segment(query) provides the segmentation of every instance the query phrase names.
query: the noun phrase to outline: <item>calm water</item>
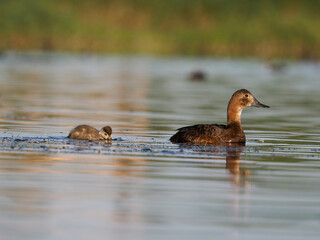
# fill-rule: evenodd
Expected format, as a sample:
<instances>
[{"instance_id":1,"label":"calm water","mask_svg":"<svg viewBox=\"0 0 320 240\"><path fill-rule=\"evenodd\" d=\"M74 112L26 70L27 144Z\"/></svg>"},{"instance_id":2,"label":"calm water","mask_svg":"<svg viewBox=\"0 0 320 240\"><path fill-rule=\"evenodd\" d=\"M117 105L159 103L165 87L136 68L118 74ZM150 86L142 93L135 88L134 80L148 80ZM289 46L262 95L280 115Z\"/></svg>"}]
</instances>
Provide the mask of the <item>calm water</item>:
<instances>
[{"instance_id":1,"label":"calm water","mask_svg":"<svg viewBox=\"0 0 320 240\"><path fill-rule=\"evenodd\" d=\"M26 54L8 53L0 57L0 87L1 91L0 132L0 239L203 239L319 239L320 227L320 64L307 62L290 62L281 72L273 72L266 63L252 60L131 57L52 54ZM270 109L249 108L243 112L242 119L248 142L245 147L185 147L171 144L168 140L176 128L197 123L224 123L226 119L226 105L232 93L239 88L247 88L264 104L271 105ZM109 123L113 128L115 141L111 144L76 141L65 139L70 129L79 124L89 124L99 128ZM208 75L208 82L188 82L188 73L196 69L203 69Z\"/></svg>"}]
</instances>

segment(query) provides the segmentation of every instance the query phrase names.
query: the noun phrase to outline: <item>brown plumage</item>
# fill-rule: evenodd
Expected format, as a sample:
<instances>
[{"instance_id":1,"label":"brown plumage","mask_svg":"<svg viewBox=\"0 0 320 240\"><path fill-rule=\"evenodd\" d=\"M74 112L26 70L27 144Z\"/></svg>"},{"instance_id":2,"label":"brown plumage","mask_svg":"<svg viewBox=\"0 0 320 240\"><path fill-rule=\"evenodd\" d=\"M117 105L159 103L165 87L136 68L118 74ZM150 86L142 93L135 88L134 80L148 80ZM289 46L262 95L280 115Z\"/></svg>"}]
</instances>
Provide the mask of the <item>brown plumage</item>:
<instances>
[{"instance_id":1,"label":"brown plumage","mask_svg":"<svg viewBox=\"0 0 320 240\"><path fill-rule=\"evenodd\" d=\"M243 109L250 106L254 107L258 107L269 108L269 106L264 105L259 102L247 89L242 89L235 92L232 96L229 102L227 112L227 125L215 124L201 124L179 128L177 133L170 138L170 142L177 143L209 144L235 143L242 143L246 142L245 135L241 126L241 113Z\"/></svg>"},{"instance_id":2,"label":"brown plumage","mask_svg":"<svg viewBox=\"0 0 320 240\"><path fill-rule=\"evenodd\" d=\"M68 138L82 140L92 140L90 141L99 140L111 140L112 138L112 128L109 126L105 126L99 131L93 127L92 127L88 125L80 125L71 130L71 131L68 136Z\"/></svg>"}]
</instances>

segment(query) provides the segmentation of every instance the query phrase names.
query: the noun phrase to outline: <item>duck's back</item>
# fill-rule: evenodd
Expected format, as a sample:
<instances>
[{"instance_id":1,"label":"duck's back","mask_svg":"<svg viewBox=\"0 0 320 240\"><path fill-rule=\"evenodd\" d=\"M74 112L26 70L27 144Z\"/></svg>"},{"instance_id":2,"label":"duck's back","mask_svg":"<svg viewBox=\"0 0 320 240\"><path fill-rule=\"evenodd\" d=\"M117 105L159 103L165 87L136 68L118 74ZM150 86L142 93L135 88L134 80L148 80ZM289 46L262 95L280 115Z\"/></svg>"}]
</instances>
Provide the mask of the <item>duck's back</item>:
<instances>
[{"instance_id":1,"label":"duck's back","mask_svg":"<svg viewBox=\"0 0 320 240\"><path fill-rule=\"evenodd\" d=\"M216 124L200 124L196 125L179 128L177 133L173 135L170 139L171 142L176 143L210 143L214 144L218 143L223 142L223 138L225 130L226 131L227 127L226 125Z\"/></svg>"},{"instance_id":2,"label":"duck's back","mask_svg":"<svg viewBox=\"0 0 320 240\"><path fill-rule=\"evenodd\" d=\"M68 138L74 139L87 140L97 140L101 139L101 137L98 130L88 125L80 125L78 126L72 130L68 136Z\"/></svg>"}]
</instances>

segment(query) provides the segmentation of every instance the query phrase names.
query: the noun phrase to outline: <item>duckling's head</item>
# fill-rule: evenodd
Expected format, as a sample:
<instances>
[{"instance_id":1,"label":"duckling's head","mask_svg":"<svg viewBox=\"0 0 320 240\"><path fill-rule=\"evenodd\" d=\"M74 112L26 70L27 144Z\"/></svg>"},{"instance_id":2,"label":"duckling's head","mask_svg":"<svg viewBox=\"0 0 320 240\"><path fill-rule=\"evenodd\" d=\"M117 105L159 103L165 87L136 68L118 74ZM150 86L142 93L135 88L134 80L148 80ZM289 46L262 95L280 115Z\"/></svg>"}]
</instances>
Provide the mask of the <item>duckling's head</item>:
<instances>
[{"instance_id":1,"label":"duckling's head","mask_svg":"<svg viewBox=\"0 0 320 240\"><path fill-rule=\"evenodd\" d=\"M109 126L103 126L105 127L101 128L100 132L99 132L102 137L107 140L111 140L112 138L112 128Z\"/></svg>"},{"instance_id":2,"label":"duckling's head","mask_svg":"<svg viewBox=\"0 0 320 240\"><path fill-rule=\"evenodd\" d=\"M263 104L258 101L248 90L244 89L240 89L233 94L230 100L230 104L236 105L242 109L248 107L256 107L269 108L269 106Z\"/></svg>"}]
</instances>

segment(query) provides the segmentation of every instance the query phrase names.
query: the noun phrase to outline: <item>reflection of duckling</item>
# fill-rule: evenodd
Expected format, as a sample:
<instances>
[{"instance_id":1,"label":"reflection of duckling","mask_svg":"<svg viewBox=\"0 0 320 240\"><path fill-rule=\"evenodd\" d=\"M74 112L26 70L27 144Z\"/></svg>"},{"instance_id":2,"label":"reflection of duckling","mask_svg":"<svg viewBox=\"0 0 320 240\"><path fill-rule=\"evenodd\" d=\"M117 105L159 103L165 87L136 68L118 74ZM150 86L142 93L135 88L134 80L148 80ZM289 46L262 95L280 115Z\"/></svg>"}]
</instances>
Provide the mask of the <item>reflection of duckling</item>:
<instances>
[{"instance_id":1,"label":"reflection of duckling","mask_svg":"<svg viewBox=\"0 0 320 240\"><path fill-rule=\"evenodd\" d=\"M112 138L112 128L109 126L105 126L99 131L93 127L92 127L88 125L80 125L76 127L69 133L68 138L74 139L85 140L111 140Z\"/></svg>"},{"instance_id":2,"label":"reflection of duckling","mask_svg":"<svg viewBox=\"0 0 320 240\"><path fill-rule=\"evenodd\" d=\"M205 144L216 144L216 145L224 143L246 142L245 135L241 126L241 113L243 109L250 106L255 107L269 108L269 106L263 104L258 101L248 90L244 89L240 89L233 94L229 102L227 112L227 125L215 124L201 124L179 128L177 133L173 135L170 139L171 142L176 143L182 143Z\"/></svg>"},{"instance_id":3,"label":"reflection of duckling","mask_svg":"<svg viewBox=\"0 0 320 240\"><path fill-rule=\"evenodd\" d=\"M192 81L205 81L206 79L206 73L200 70L196 70L196 71L191 72L189 76L189 79Z\"/></svg>"}]
</instances>

